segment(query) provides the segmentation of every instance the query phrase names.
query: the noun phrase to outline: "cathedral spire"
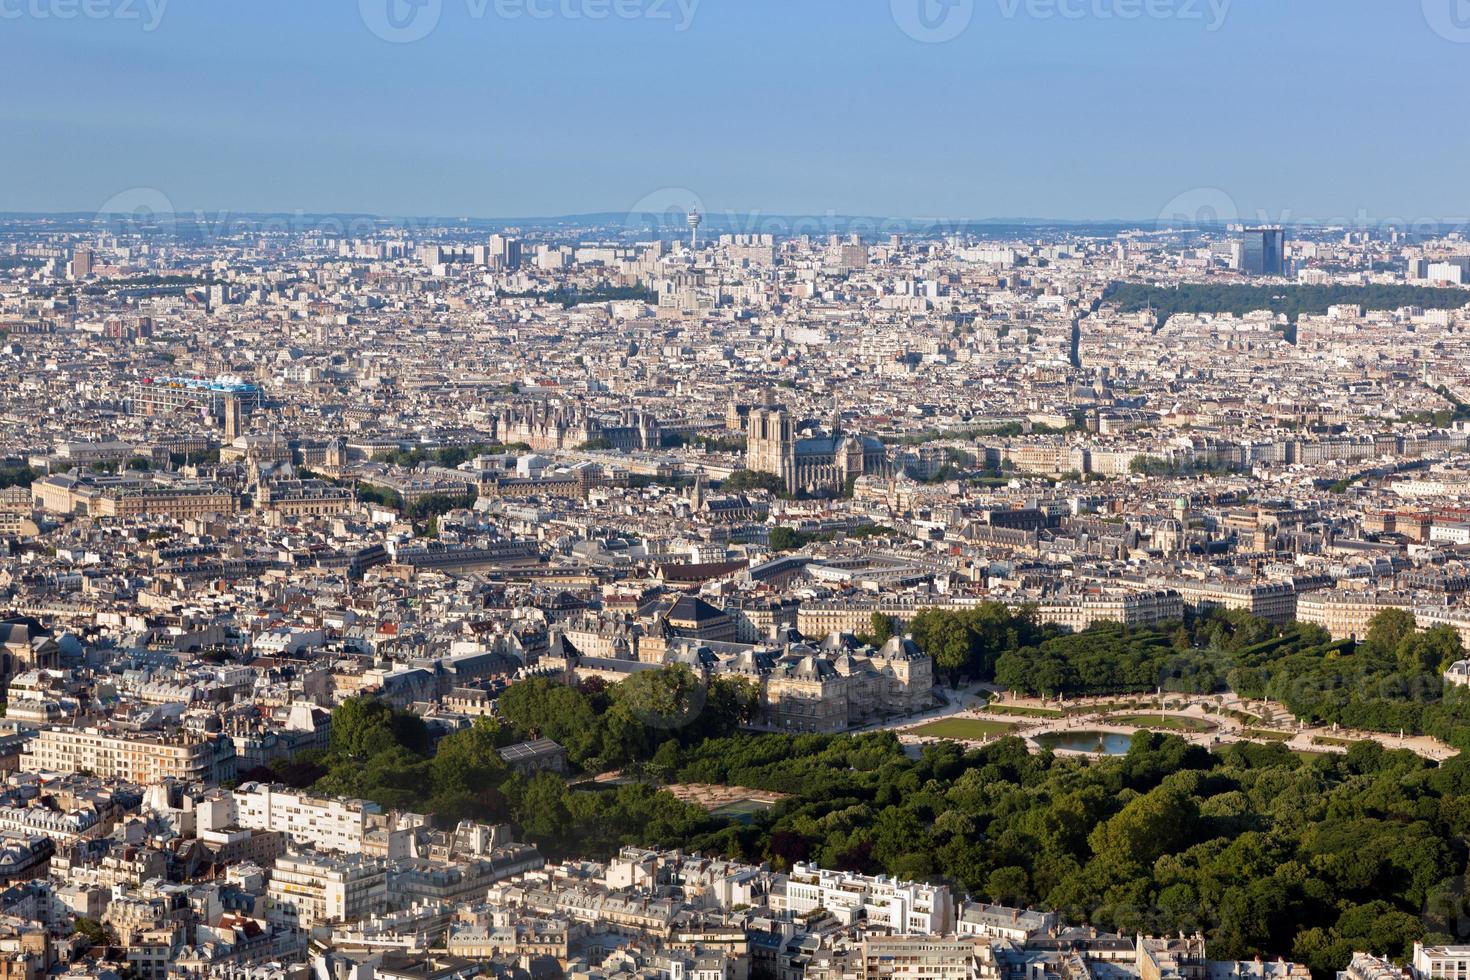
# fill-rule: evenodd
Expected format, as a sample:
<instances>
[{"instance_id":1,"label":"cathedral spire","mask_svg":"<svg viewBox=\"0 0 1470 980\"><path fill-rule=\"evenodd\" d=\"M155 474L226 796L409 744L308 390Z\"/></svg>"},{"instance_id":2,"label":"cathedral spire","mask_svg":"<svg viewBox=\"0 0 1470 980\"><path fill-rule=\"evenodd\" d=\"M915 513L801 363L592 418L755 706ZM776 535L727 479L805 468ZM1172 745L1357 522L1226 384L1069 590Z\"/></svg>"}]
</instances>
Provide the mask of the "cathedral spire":
<instances>
[{"instance_id":1,"label":"cathedral spire","mask_svg":"<svg viewBox=\"0 0 1470 980\"><path fill-rule=\"evenodd\" d=\"M701 468L696 471L695 481L691 496L691 509L696 513L703 512L705 501L704 470Z\"/></svg>"}]
</instances>

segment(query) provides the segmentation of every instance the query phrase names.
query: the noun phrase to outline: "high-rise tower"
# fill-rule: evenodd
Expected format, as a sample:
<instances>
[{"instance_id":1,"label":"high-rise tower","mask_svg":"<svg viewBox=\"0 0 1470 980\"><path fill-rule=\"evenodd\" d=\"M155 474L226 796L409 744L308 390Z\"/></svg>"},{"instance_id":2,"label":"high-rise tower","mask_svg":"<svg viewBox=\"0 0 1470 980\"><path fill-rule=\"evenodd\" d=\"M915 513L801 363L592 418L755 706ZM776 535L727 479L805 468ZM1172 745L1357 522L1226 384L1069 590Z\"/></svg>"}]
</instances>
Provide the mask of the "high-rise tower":
<instances>
[{"instance_id":1,"label":"high-rise tower","mask_svg":"<svg viewBox=\"0 0 1470 980\"><path fill-rule=\"evenodd\" d=\"M691 251L698 251L698 232L703 220L702 216L697 208L691 210L688 216L688 224L691 230Z\"/></svg>"},{"instance_id":2,"label":"high-rise tower","mask_svg":"<svg viewBox=\"0 0 1470 980\"><path fill-rule=\"evenodd\" d=\"M1284 229L1279 226L1263 226L1259 227L1243 227L1239 230L1240 238L1239 268L1248 275L1281 276L1286 275Z\"/></svg>"},{"instance_id":3,"label":"high-rise tower","mask_svg":"<svg viewBox=\"0 0 1470 980\"><path fill-rule=\"evenodd\" d=\"M237 395L231 394L226 396L223 402L223 423L224 435L226 439L232 441L240 436L243 432L242 409L241 400Z\"/></svg>"}]
</instances>

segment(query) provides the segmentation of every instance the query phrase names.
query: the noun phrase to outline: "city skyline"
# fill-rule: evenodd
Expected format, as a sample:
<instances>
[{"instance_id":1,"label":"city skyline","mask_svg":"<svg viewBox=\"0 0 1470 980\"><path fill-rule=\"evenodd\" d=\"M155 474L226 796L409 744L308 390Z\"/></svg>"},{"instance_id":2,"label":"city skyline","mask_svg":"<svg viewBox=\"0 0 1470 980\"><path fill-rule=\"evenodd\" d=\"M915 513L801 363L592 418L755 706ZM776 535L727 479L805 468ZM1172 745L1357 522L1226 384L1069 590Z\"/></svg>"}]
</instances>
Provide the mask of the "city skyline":
<instances>
[{"instance_id":1,"label":"city skyline","mask_svg":"<svg viewBox=\"0 0 1470 980\"><path fill-rule=\"evenodd\" d=\"M1462 191L1470 134L1450 107L1470 65L1468 0L0 0L0 53L14 81L0 117L0 938L2 980L1470 980L1470 195Z\"/></svg>"},{"instance_id":2,"label":"city skyline","mask_svg":"<svg viewBox=\"0 0 1470 980\"><path fill-rule=\"evenodd\" d=\"M1264 212L1219 214L1205 203L1194 212L1165 210L1156 216L1115 215L1092 218L1013 215L945 216L832 210L821 212L697 207L702 220L731 231L743 231L742 223L787 219L810 219L831 221L908 222L920 233L963 232L972 228L1020 226L1158 228L1171 217L1191 219L1177 222L1180 229L1229 232L1243 226L1266 225L1313 230L1337 229L1414 231L1414 225L1426 225L1423 235L1442 234L1470 224L1470 218L1449 211L1410 218L1361 212L1349 215L1283 215L1274 218ZM676 209L649 211L641 208L541 214L444 214L376 211L266 210L240 210L225 208L153 208L146 205L140 208L108 206L98 210L0 210L0 219L77 219L98 221L155 215L207 225L213 221L280 219L331 220L366 218L386 222L416 223L434 230L478 229L518 223L529 230L574 223L590 226L651 216L670 229L687 233L686 217L691 211ZM126 194L152 193L152 188L133 188Z\"/></svg>"}]
</instances>

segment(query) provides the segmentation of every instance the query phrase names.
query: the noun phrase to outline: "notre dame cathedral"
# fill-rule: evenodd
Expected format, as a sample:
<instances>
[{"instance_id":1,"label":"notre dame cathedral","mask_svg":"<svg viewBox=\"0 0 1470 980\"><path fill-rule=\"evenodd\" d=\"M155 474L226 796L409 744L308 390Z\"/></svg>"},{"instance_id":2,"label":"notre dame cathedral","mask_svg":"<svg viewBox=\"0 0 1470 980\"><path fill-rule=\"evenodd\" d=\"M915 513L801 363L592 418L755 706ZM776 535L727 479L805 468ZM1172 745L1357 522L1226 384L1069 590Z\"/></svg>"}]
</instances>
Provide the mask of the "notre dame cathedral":
<instances>
[{"instance_id":1,"label":"notre dame cathedral","mask_svg":"<svg viewBox=\"0 0 1470 980\"><path fill-rule=\"evenodd\" d=\"M747 442L747 468L777 476L784 482L789 493L824 491L841 492L853 478L865 475L890 475L893 464L885 446L878 439L842 431L839 413L835 413L827 431L819 430L814 423L794 423L786 407L768 403L742 412Z\"/></svg>"}]
</instances>

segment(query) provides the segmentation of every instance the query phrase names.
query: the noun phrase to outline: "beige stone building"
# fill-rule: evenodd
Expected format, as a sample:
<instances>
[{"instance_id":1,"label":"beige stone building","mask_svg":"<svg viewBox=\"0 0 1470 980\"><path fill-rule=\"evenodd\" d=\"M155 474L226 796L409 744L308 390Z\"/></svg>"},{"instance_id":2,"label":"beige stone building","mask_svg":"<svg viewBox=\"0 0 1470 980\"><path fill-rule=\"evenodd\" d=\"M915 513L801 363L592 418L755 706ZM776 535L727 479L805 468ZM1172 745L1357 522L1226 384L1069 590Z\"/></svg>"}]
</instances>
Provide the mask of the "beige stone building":
<instances>
[{"instance_id":1,"label":"beige stone building","mask_svg":"<svg viewBox=\"0 0 1470 980\"><path fill-rule=\"evenodd\" d=\"M61 514L87 514L92 516L131 519L149 516L181 520L221 513L232 513L239 507L235 494L224 487L205 482L187 481L162 482L125 477L83 477L67 474L47 476L33 483L31 488L36 505L47 512Z\"/></svg>"},{"instance_id":2,"label":"beige stone building","mask_svg":"<svg viewBox=\"0 0 1470 980\"><path fill-rule=\"evenodd\" d=\"M819 648L803 646L791 647L783 657L766 662L753 651L720 663L720 673L750 677L761 689L760 722L779 731L839 732L886 717L913 714L929 706L933 695L933 663L910 639L893 637L878 650L860 647L849 637L832 636Z\"/></svg>"},{"instance_id":3,"label":"beige stone building","mask_svg":"<svg viewBox=\"0 0 1470 980\"><path fill-rule=\"evenodd\" d=\"M1412 609L1412 602L1409 596L1372 592L1349 592L1325 590L1300 595L1297 600L1296 618L1300 621L1316 624L1327 630L1334 639L1351 639L1360 640L1366 636L1371 620L1379 613L1387 609Z\"/></svg>"},{"instance_id":4,"label":"beige stone building","mask_svg":"<svg viewBox=\"0 0 1470 980\"><path fill-rule=\"evenodd\" d=\"M1168 583L1183 597L1184 601L1202 610L1214 607L1241 610L1274 623L1286 623L1298 617L1296 590L1290 583L1264 582L1227 582L1181 579Z\"/></svg>"},{"instance_id":5,"label":"beige stone building","mask_svg":"<svg viewBox=\"0 0 1470 980\"><path fill-rule=\"evenodd\" d=\"M790 415L784 407L768 406L751 410L747 422L747 468L778 477L791 494L803 490L841 490L851 481L865 475L887 475L892 467L887 450L879 440L842 431L839 420L835 416L826 434L800 436Z\"/></svg>"},{"instance_id":6,"label":"beige stone building","mask_svg":"<svg viewBox=\"0 0 1470 980\"><path fill-rule=\"evenodd\" d=\"M103 778L116 778L144 785L153 785L168 779L189 783L216 783L235 778L236 759L232 740L225 736L207 736L187 731L174 734L128 732L97 728L52 728L43 730L25 746L25 766L28 770L63 773L88 772Z\"/></svg>"},{"instance_id":7,"label":"beige stone building","mask_svg":"<svg viewBox=\"0 0 1470 980\"><path fill-rule=\"evenodd\" d=\"M1043 624L1055 624L1079 632L1099 622L1118 622L1128 626L1143 626L1183 619L1183 599L1175 590L1157 590L1131 593L1122 592L1080 596L1043 602L1036 605L1036 620Z\"/></svg>"},{"instance_id":8,"label":"beige stone building","mask_svg":"<svg viewBox=\"0 0 1470 980\"><path fill-rule=\"evenodd\" d=\"M840 732L885 718L917 713L932 705L934 677L932 659L907 638L893 637L879 649L861 645L851 635L835 634L817 646L799 642L775 649L744 644L673 637L663 638L660 659L651 659L646 636L640 644L638 657L619 649L613 657L585 653L577 648L571 634L554 633L540 666L563 670L578 682L594 677L616 684L636 672L671 664L684 664L702 678L729 677L747 680L757 689L759 697L756 724L784 732Z\"/></svg>"},{"instance_id":9,"label":"beige stone building","mask_svg":"<svg viewBox=\"0 0 1470 980\"><path fill-rule=\"evenodd\" d=\"M355 499L352 490L342 487L338 487L324 481L307 480L303 481L280 481L269 483L259 489L255 502L257 509L281 514L285 516L329 516L348 512L354 505Z\"/></svg>"}]
</instances>

